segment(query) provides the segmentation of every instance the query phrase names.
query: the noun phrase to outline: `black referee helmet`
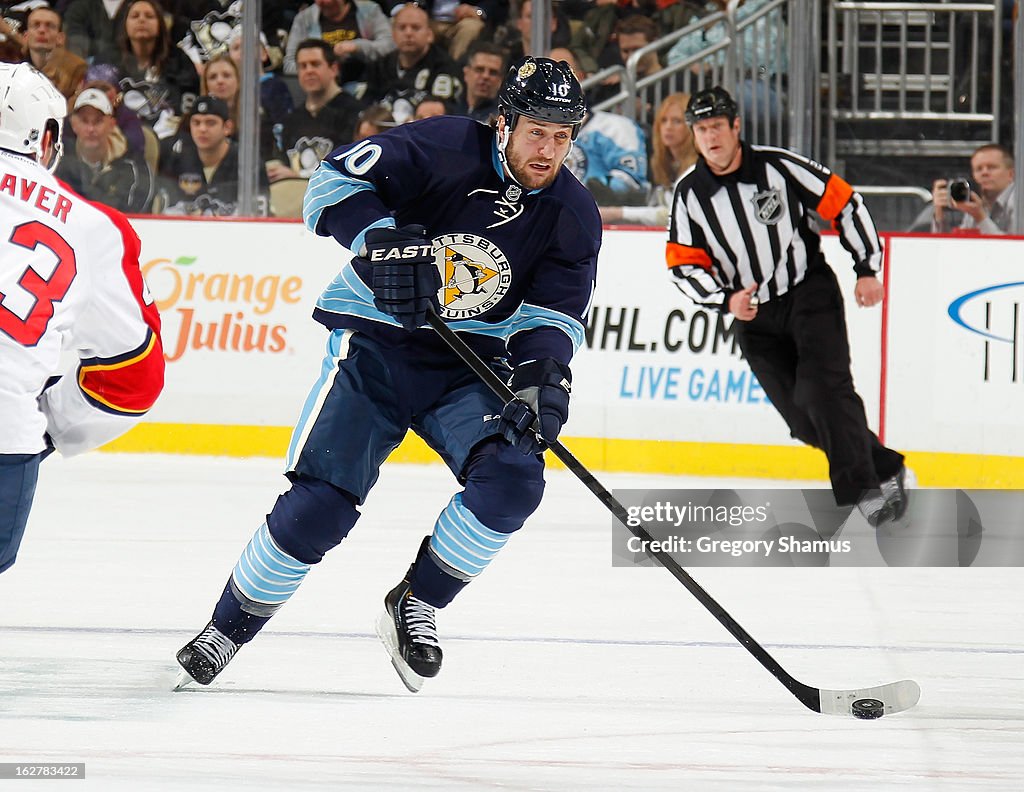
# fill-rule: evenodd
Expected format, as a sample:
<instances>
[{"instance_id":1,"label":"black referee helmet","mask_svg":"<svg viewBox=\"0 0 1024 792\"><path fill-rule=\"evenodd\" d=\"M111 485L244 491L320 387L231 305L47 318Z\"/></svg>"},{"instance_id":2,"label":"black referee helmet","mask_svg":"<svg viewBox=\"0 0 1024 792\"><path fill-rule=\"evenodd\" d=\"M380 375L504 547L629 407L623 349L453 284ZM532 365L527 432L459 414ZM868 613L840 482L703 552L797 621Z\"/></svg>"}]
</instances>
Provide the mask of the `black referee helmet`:
<instances>
[{"instance_id":1,"label":"black referee helmet","mask_svg":"<svg viewBox=\"0 0 1024 792\"><path fill-rule=\"evenodd\" d=\"M692 96L686 108L684 116L687 124L691 126L700 120L718 116L726 116L731 124L738 114L738 108L736 103L728 92L720 86L715 86L711 88L701 90Z\"/></svg>"},{"instance_id":2,"label":"black referee helmet","mask_svg":"<svg viewBox=\"0 0 1024 792\"><path fill-rule=\"evenodd\" d=\"M572 126L572 139L576 138L586 113L586 104L583 90L568 64L541 57L526 56L511 66L497 95L499 114L505 116L507 127L512 130L520 115L541 121Z\"/></svg>"}]
</instances>

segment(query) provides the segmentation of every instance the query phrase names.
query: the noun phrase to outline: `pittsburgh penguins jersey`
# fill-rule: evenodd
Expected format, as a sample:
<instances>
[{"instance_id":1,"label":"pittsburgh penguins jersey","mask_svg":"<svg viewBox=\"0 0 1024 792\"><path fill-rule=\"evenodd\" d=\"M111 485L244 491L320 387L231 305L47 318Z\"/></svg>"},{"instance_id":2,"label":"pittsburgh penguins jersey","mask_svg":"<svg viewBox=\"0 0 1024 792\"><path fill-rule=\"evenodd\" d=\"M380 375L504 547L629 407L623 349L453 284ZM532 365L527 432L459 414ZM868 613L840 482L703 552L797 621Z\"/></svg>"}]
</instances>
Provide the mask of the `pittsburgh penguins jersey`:
<instances>
[{"instance_id":1,"label":"pittsburgh penguins jersey","mask_svg":"<svg viewBox=\"0 0 1024 792\"><path fill-rule=\"evenodd\" d=\"M438 295L442 318L482 355L509 355L514 362L550 357L566 364L584 339L584 320L593 292L602 227L594 199L572 174L563 167L549 187L529 192L504 176L492 129L465 117L441 116L403 125L333 151L313 175L305 196L303 214L307 227L321 235L332 235L349 250L360 251L366 230L386 226L425 225L443 284ZM380 339L401 337L398 322L374 307L368 262L357 257L338 275L317 301L314 317L329 328L358 328Z\"/></svg>"},{"instance_id":2,"label":"pittsburgh penguins jersey","mask_svg":"<svg viewBox=\"0 0 1024 792\"><path fill-rule=\"evenodd\" d=\"M324 157L340 145L351 141L363 105L343 90L312 115L304 104L296 108L285 118L282 125L279 158L301 177L308 179Z\"/></svg>"},{"instance_id":3,"label":"pittsburgh penguins jersey","mask_svg":"<svg viewBox=\"0 0 1024 792\"><path fill-rule=\"evenodd\" d=\"M87 451L124 433L152 406L162 388L164 369L158 312L145 287L139 266L140 241L122 214L113 209L88 202L28 157L0 150L0 212L4 227L0 252L0 454L32 454L44 451L46 434L65 456ZM59 378L62 351L75 352L76 365Z\"/></svg>"},{"instance_id":4,"label":"pittsburgh penguins jersey","mask_svg":"<svg viewBox=\"0 0 1024 792\"><path fill-rule=\"evenodd\" d=\"M841 244L852 255L857 276L873 275L881 269L882 246L872 220L859 194L844 180L820 164L784 149L743 144L740 169L720 177L712 173L703 158L676 184L670 216L666 260L674 282L694 303L726 311L729 294L756 284L761 303L785 293L802 281L808 268L825 264L811 212L815 212L839 232Z\"/></svg>"}]
</instances>

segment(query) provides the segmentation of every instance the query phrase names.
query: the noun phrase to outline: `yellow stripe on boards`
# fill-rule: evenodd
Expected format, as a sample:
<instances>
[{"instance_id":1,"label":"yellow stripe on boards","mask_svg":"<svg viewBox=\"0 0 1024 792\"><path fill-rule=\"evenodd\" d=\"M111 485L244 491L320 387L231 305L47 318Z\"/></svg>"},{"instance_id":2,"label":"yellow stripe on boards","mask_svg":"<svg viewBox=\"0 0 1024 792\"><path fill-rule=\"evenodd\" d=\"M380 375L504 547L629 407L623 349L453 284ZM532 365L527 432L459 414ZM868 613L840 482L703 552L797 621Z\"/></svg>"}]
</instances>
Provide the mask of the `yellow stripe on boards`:
<instances>
[{"instance_id":1,"label":"yellow stripe on boards","mask_svg":"<svg viewBox=\"0 0 1024 792\"><path fill-rule=\"evenodd\" d=\"M564 444L587 468L596 471L719 477L764 478L827 482L827 465L823 453L805 446L785 446L567 437ZM104 446L102 450L114 452L191 454L242 457L284 457L292 430L287 427L144 423L140 424L120 438ZM907 453L907 463L923 487L1024 489L1024 458L1018 457L916 451ZM441 463L437 455L419 438L410 432L400 447L389 457L391 462L420 464ZM563 466L548 453L548 464L557 469Z\"/></svg>"}]
</instances>

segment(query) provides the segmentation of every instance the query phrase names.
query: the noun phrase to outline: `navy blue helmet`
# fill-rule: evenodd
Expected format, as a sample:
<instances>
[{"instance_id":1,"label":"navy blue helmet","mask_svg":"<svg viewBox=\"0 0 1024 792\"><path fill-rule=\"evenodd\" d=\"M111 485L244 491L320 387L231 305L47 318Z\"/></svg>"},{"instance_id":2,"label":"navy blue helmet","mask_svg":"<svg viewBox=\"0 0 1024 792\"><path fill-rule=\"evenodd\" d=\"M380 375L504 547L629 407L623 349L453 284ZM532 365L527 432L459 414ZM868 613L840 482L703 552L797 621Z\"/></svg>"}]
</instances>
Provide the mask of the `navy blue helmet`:
<instances>
[{"instance_id":1,"label":"navy blue helmet","mask_svg":"<svg viewBox=\"0 0 1024 792\"><path fill-rule=\"evenodd\" d=\"M504 115L509 129L513 129L519 116L525 116L539 121L572 125L572 139L576 137L586 113L585 96L579 82L566 62L557 62L547 58L527 56L519 60L511 66L498 93L499 114Z\"/></svg>"}]
</instances>

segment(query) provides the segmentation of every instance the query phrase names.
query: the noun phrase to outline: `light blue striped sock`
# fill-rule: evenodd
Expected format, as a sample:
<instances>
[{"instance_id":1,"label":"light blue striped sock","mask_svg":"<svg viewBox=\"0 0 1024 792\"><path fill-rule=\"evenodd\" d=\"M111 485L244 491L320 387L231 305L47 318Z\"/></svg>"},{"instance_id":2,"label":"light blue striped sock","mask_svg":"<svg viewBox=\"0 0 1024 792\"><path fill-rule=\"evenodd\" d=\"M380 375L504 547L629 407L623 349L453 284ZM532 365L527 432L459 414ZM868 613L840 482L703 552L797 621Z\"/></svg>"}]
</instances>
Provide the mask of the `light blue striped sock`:
<instances>
[{"instance_id":1,"label":"light blue striped sock","mask_svg":"<svg viewBox=\"0 0 1024 792\"><path fill-rule=\"evenodd\" d=\"M469 580L479 575L506 543L510 535L492 530L483 524L462 502L462 495L458 492L437 519L430 543L430 548L434 556L444 564L447 572L462 580Z\"/></svg>"},{"instance_id":2,"label":"light blue striped sock","mask_svg":"<svg viewBox=\"0 0 1024 792\"><path fill-rule=\"evenodd\" d=\"M236 591L258 607L261 616L270 616L282 606L297 589L310 569L310 565L300 562L283 551L274 541L265 522L256 532L242 554L232 572L232 583Z\"/></svg>"}]
</instances>

